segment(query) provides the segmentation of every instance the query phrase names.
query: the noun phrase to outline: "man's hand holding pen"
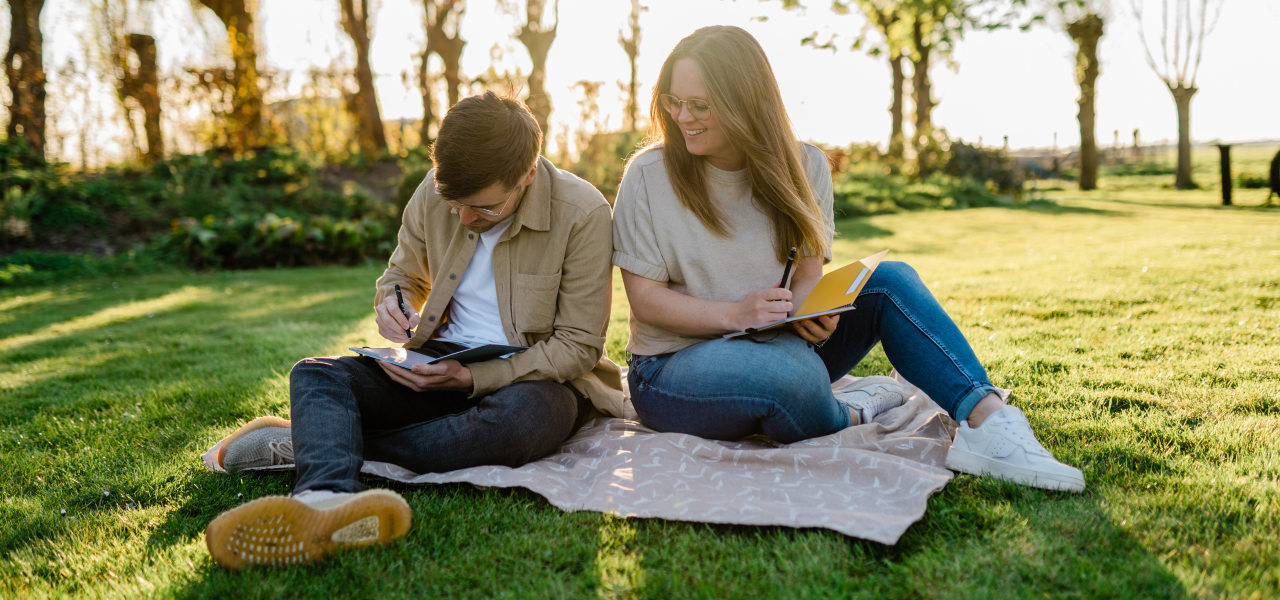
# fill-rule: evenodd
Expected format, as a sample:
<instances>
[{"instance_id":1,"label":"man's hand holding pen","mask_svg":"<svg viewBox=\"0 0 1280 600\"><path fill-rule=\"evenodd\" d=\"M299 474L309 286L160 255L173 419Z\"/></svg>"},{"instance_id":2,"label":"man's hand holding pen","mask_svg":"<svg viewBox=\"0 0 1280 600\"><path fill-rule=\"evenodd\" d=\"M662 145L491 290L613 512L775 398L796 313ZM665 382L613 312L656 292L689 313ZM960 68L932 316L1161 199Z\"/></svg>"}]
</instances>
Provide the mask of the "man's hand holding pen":
<instances>
[{"instance_id":1,"label":"man's hand holding pen","mask_svg":"<svg viewBox=\"0 0 1280 600\"><path fill-rule=\"evenodd\" d=\"M419 313L410 305L405 305L405 312L401 312L395 297L388 295L380 304L375 307L377 314L376 322L379 334L390 341L398 343L406 343L410 341L410 337L406 331L418 328L420 317Z\"/></svg>"}]
</instances>

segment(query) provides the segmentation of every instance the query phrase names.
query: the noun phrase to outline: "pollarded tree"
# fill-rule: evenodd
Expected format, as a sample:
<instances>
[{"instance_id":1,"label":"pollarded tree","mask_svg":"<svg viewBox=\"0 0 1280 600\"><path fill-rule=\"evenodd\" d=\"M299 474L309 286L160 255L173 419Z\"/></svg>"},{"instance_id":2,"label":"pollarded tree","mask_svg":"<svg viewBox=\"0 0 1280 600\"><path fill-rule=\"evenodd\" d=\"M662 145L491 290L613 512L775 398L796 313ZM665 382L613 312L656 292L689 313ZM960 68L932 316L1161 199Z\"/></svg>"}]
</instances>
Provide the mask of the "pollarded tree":
<instances>
[{"instance_id":1,"label":"pollarded tree","mask_svg":"<svg viewBox=\"0 0 1280 600\"><path fill-rule=\"evenodd\" d=\"M154 37L140 33L130 33L125 38L126 48L137 58L137 69L131 66L126 53L122 73L118 82L118 92L122 98L133 98L142 109L147 148L142 157L145 162L152 163L164 159L164 144L160 126L161 112L156 43Z\"/></svg>"},{"instance_id":2,"label":"pollarded tree","mask_svg":"<svg viewBox=\"0 0 1280 600\"><path fill-rule=\"evenodd\" d=\"M641 38L640 13L649 9L640 4L640 0L631 0L631 10L628 17L628 27L630 31L630 38L623 29L619 31L619 43L627 55L630 68L630 76L627 89L628 96L625 113L628 132L635 133L639 130L637 114L639 103L638 96L637 63Z\"/></svg>"},{"instance_id":3,"label":"pollarded tree","mask_svg":"<svg viewBox=\"0 0 1280 600\"><path fill-rule=\"evenodd\" d=\"M263 121L263 96L259 84L258 57L254 19L257 7L257 0L196 0L202 5L212 10L226 28L233 62L232 81L233 88L228 140L233 149L237 151L251 150L261 144Z\"/></svg>"},{"instance_id":4,"label":"pollarded tree","mask_svg":"<svg viewBox=\"0 0 1280 600\"><path fill-rule=\"evenodd\" d=\"M1097 188L1098 149L1096 138L1096 83L1100 73L1100 64L1098 56L1098 45L1104 33L1104 27L1110 16L1110 0L1042 0L1041 11L1035 15L1035 20L1045 19L1053 27L1068 34L1076 45L1076 81L1080 88L1078 121L1080 129L1080 175L1078 185L1081 190L1093 190Z\"/></svg>"},{"instance_id":5,"label":"pollarded tree","mask_svg":"<svg viewBox=\"0 0 1280 600\"><path fill-rule=\"evenodd\" d=\"M1222 0L1171 0L1174 5L1171 15L1170 0L1161 0L1159 39L1162 60L1158 63L1154 58L1151 45L1147 43L1144 0L1129 0L1138 23L1140 40L1143 44L1148 64L1166 85L1173 96L1177 108L1179 140L1175 185L1178 189L1196 188L1191 171L1190 103L1197 91L1196 79L1203 52L1205 38L1215 26L1223 5Z\"/></svg>"},{"instance_id":6,"label":"pollarded tree","mask_svg":"<svg viewBox=\"0 0 1280 600\"><path fill-rule=\"evenodd\" d=\"M424 9L424 24L426 32L426 44L419 63L418 86L422 96L424 115L420 130L420 138L425 146L431 140L429 129L434 119L434 106L428 69L430 56L434 54L441 58L448 102L444 112L459 100L461 79L460 70L460 58L466 42L460 37L461 23L466 8L465 0L420 0Z\"/></svg>"},{"instance_id":7,"label":"pollarded tree","mask_svg":"<svg viewBox=\"0 0 1280 600\"><path fill-rule=\"evenodd\" d=\"M545 23L547 0L526 0L525 23L518 32L516 36L530 53L532 68L528 77L528 90L525 102L534 116L543 132L543 147L544 151L550 137L549 118L552 108L550 97L545 88L547 56L558 29L558 0L552 0L550 24Z\"/></svg>"},{"instance_id":8,"label":"pollarded tree","mask_svg":"<svg viewBox=\"0 0 1280 600\"><path fill-rule=\"evenodd\" d=\"M43 157L45 149L45 123L46 75L43 69L42 33L39 21L45 0L8 0L11 15L9 44L5 59L5 70L11 92L10 117L7 127L8 139L23 138L35 153Z\"/></svg>"},{"instance_id":9,"label":"pollarded tree","mask_svg":"<svg viewBox=\"0 0 1280 600\"><path fill-rule=\"evenodd\" d=\"M164 158L164 143L161 128L161 105L156 42L153 36L145 33L130 33L131 29L150 29L144 6L138 6L136 11L132 10L130 0L103 0L94 7L94 16L98 29L99 51L105 62L105 68L114 80L117 93L139 158L146 163L153 163ZM146 145L145 151L139 146L134 114L139 107L142 111Z\"/></svg>"},{"instance_id":10,"label":"pollarded tree","mask_svg":"<svg viewBox=\"0 0 1280 600\"><path fill-rule=\"evenodd\" d=\"M369 59L372 31L369 0L339 0L342 26L353 42L356 52L356 61L355 76L358 89L353 93L347 94L346 101L348 110L356 121L358 142L361 151L370 154L384 153L388 148Z\"/></svg>"}]
</instances>

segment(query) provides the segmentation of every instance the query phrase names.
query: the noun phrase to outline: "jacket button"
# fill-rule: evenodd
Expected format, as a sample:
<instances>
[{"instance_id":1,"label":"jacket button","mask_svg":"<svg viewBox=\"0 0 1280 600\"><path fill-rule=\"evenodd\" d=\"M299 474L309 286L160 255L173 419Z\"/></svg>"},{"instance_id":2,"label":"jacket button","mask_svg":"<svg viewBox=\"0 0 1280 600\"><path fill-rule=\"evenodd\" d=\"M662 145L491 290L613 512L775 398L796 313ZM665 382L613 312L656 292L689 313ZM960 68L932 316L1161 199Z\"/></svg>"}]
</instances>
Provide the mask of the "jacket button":
<instances>
[{"instance_id":1,"label":"jacket button","mask_svg":"<svg viewBox=\"0 0 1280 600\"><path fill-rule=\"evenodd\" d=\"M452 280L456 279L456 274L450 274L449 278Z\"/></svg>"},{"instance_id":2,"label":"jacket button","mask_svg":"<svg viewBox=\"0 0 1280 600\"><path fill-rule=\"evenodd\" d=\"M428 319L429 322L434 322L436 317L434 316L429 316Z\"/></svg>"},{"instance_id":3,"label":"jacket button","mask_svg":"<svg viewBox=\"0 0 1280 600\"><path fill-rule=\"evenodd\" d=\"M469 235L468 233L468 239L474 239L474 233L470 233Z\"/></svg>"}]
</instances>

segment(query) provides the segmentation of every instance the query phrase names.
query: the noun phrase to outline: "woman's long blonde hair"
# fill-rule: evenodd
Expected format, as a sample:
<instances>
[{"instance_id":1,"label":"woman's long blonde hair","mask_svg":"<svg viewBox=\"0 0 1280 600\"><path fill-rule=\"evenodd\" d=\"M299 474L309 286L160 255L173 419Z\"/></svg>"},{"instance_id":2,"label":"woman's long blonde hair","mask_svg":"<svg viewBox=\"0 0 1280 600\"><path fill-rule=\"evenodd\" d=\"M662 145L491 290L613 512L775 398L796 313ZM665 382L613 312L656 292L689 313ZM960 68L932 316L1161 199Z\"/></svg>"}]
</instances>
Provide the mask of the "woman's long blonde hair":
<instances>
[{"instance_id":1,"label":"woman's long blonde hair","mask_svg":"<svg viewBox=\"0 0 1280 600\"><path fill-rule=\"evenodd\" d=\"M679 42L664 63L651 104L652 141L661 143L670 180L682 205L696 215L708 229L723 237L731 233L728 225L709 198L703 158L688 153L680 126L661 104L660 96L670 92L674 64L685 57L697 62L710 97L706 98L733 148L743 157L753 191L773 225L775 251L780 261L785 261L791 247L799 248L801 255L822 256L828 249L828 228L813 194L801 154L803 148L792 129L776 80L764 51L755 38L741 28L729 26L703 27Z\"/></svg>"}]
</instances>

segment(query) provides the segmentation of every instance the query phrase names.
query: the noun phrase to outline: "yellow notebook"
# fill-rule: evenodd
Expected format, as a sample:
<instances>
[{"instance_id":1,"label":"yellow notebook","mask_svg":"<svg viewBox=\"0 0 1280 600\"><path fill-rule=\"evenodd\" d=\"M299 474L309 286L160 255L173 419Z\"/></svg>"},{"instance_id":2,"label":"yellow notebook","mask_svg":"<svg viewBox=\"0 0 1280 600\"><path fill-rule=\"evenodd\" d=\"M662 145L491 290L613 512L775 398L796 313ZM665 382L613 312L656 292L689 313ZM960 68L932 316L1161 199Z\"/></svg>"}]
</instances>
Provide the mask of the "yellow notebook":
<instances>
[{"instance_id":1,"label":"yellow notebook","mask_svg":"<svg viewBox=\"0 0 1280 600\"><path fill-rule=\"evenodd\" d=\"M726 339L774 329L793 322L846 312L854 309L853 303L879 264L889 251L888 249L825 274L816 285L799 309L795 310L795 316L759 327L725 335Z\"/></svg>"}]
</instances>

